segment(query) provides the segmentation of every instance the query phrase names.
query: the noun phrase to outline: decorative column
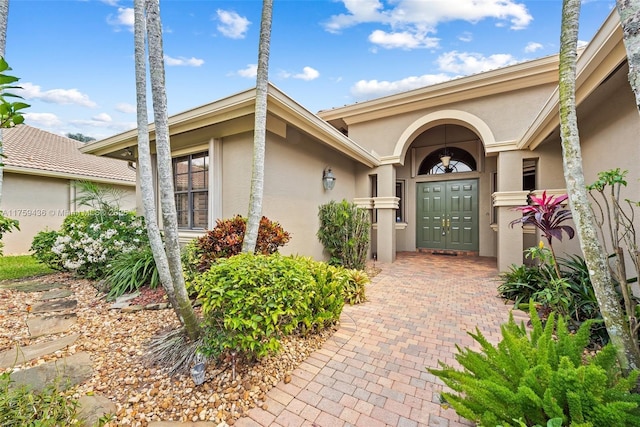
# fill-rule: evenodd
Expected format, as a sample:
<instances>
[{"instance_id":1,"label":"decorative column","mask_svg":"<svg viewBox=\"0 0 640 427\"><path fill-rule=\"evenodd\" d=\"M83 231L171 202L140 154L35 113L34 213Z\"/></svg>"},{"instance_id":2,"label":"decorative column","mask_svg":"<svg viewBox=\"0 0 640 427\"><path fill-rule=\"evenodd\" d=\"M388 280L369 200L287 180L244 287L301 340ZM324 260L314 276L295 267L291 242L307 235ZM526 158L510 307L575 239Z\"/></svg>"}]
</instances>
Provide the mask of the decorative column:
<instances>
[{"instance_id":1,"label":"decorative column","mask_svg":"<svg viewBox=\"0 0 640 427\"><path fill-rule=\"evenodd\" d=\"M514 207L526 205L529 192L522 190L522 151L507 151L499 153L497 165L498 173L498 191L492 195L494 206L498 207L497 218L497 258L499 271L507 271L512 264L520 265L523 261L523 231L521 226L510 227L510 222L522 216L522 213L513 209Z\"/></svg>"},{"instance_id":2,"label":"decorative column","mask_svg":"<svg viewBox=\"0 0 640 427\"><path fill-rule=\"evenodd\" d=\"M399 206L399 199L395 195L395 190L396 172L393 164L381 165L377 170L378 196L373 198L374 204L374 208L377 209L377 258L379 262L391 263L395 261L396 255L396 210Z\"/></svg>"}]
</instances>

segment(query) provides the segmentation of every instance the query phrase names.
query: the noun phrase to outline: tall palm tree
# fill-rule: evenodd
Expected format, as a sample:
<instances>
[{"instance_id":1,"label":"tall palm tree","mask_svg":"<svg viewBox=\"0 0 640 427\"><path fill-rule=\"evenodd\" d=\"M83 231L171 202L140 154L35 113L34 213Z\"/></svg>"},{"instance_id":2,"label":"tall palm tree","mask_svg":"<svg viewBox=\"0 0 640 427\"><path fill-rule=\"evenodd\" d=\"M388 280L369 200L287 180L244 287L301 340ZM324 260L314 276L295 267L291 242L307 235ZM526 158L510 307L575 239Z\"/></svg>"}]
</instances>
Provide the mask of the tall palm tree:
<instances>
[{"instance_id":1,"label":"tall palm tree","mask_svg":"<svg viewBox=\"0 0 640 427\"><path fill-rule=\"evenodd\" d=\"M575 93L578 31L580 6L580 0L564 0L563 4L559 72L560 122L564 172L574 222L586 263L590 271L590 278L609 336L617 351L617 358L623 370L629 371L640 367L640 353L632 338L629 327L625 320L600 241L598 237L585 183L577 119Z\"/></svg>"},{"instance_id":2,"label":"tall palm tree","mask_svg":"<svg viewBox=\"0 0 640 427\"><path fill-rule=\"evenodd\" d=\"M634 92L637 106L640 112L640 34L637 29L640 24L640 1L636 0L616 0L616 6L623 31L623 41L626 49L629 67L629 80L631 87Z\"/></svg>"},{"instance_id":3,"label":"tall palm tree","mask_svg":"<svg viewBox=\"0 0 640 427\"><path fill-rule=\"evenodd\" d=\"M255 119L254 134L253 162L250 199L247 225L243 243L242 252L251 253L255 251L260 221L262 216L262 205L264 189L264 170L266 135L268 80L268 68L272 19L273 0L263 0L263 4L258 54L258 62L256 84Z\"/></svg>"},{"instance_id":4,"label":"tall palm tree","mask_svg":"<svg viewBox=\"0 0 640 427\"><path fill-rule=\"evenodd\" d=\"M4 58L5 54L6 46L6 37L8 20L8 16L9 0L0 0L0 57ZM0 201L2 196L3 170L2 162L0 161ZM0 160L2 159L3 152L2 141L3 139L2 130L0 127Z\"/></svg>"},{"instance_id":5,"label":"tall palm tree","mask_svg":"<svg viewBox=\"0 0 640 427\"><path fill-rule=\"evenodd\" d=\"M174 197L166 96L159 0L135 0L135 50L138 140L140 183L148 234L161 282L177 315L180 319L189 338L194 342L200 335L200 326L187 294L181 263L176 210ZM160 234L157 218L147 123L146 90L145 32L149 42L149 58L156 137L156 149L158 153L158 178L161 197L162 215L166 241L164 245Z\"/></svg>"}]
</instances>

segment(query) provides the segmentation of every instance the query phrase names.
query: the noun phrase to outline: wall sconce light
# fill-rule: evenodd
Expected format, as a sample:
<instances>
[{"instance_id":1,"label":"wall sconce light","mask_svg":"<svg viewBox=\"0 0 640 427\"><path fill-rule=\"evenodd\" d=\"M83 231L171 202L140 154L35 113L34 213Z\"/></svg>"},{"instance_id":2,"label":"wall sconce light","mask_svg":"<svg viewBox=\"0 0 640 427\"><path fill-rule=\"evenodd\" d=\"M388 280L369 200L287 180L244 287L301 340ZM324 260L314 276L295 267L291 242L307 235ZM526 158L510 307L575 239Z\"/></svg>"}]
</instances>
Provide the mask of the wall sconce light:
<instances>
[{"instance_id":1,"label":"wall sconce light","mask_svg":"<svg viewBox=\"0 0 640 427\"><path fill-rule=\"evenodd\" d=\"M323 186L325 190L331 190L334 188L336 179L331 169L332 168L326 167L323 172L322 183L323 181Z\"/></svg>"}]
</instances>

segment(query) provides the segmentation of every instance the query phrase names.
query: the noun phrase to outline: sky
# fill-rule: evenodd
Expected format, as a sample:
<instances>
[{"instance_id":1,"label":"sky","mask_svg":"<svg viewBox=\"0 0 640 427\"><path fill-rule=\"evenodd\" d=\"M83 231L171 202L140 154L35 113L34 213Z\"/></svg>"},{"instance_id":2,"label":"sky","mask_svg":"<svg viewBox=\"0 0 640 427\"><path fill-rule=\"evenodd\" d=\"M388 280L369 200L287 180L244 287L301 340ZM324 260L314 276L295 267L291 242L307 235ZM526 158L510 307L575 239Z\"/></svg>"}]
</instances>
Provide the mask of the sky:
<instances>
[{"instance_id":1,"label":"sky","mask_svg":"<svg viewBox=\"0 0 640 427\"><path fill-rule=\"evenodd\" d=\"M352 104L558 53L562 0L274 0L268 80L311 112ZM61 135L80 133L98 140L136 127L133 28L133 1L119 0L10 0L5 58L13 70L9 73L20 78L21 94L30 105L25 116L28 125ZM171 115L209 103L255 86L261 9L260 0L159 0L163 32L168 110ZM589 42L615 5L613 0L583 0L580 18L580 43Z\"/></svg>"}]
</instances>

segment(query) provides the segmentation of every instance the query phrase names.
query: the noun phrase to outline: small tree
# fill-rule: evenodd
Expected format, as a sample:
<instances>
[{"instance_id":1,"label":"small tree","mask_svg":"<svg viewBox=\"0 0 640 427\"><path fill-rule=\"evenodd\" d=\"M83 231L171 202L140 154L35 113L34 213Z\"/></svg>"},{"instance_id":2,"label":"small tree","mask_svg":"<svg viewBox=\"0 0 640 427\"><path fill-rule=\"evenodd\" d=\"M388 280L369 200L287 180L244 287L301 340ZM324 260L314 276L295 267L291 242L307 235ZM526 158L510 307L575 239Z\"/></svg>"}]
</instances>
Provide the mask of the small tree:
<instances>
[{"instance_id":1,"label":"small tree","mask_svg":"<svg viewBox=\"0 0 640 427\"><path fill-rule=\"evenodd\" d=\"M361 270L365 268L370 239L370 223L366 210L358 207L354 204L344 200L340 202L332 201L327 204L320 206L319 211L320 227L317 235L330 257L330 264L341 265L347 268Z\"/></svg>"},{"instance_id":2,"label":"small tree","mask_svg":"<svg viewBox=\"0 0 640 427\"><path fill-rule=\"evenodd\" d=\"M532 205L523 206L515 208L523 213L522 217L515 220L510 223L512 227L516 224L530 224L539 229L547 240L552 256L552 262L558 278L562 277L561 275L553 247L553 237L561 241L564 232L572 239L575 233L574 229L568 225L563 225L563 223L572 217L571 212L568 208L564 208L562 203L566 201L568 197L567 195L557 196L547 196L545 190L541 197L531 196Z\"/></svg>"}]
</instances>

